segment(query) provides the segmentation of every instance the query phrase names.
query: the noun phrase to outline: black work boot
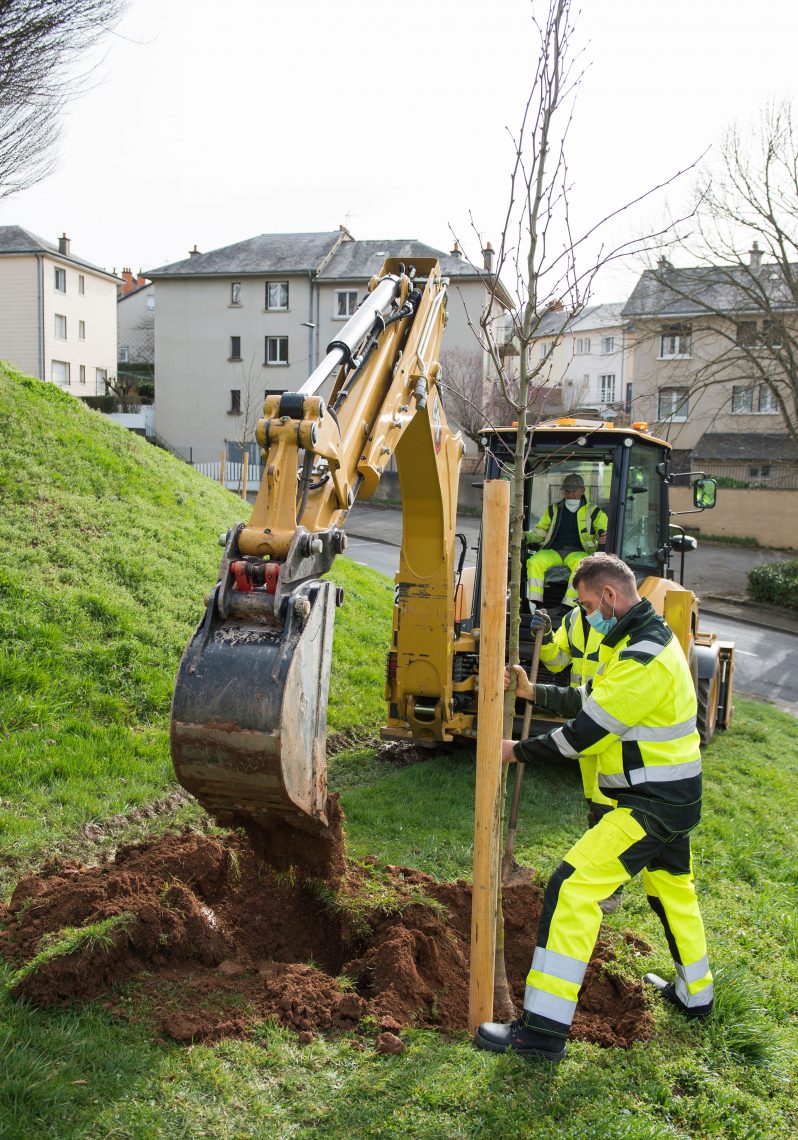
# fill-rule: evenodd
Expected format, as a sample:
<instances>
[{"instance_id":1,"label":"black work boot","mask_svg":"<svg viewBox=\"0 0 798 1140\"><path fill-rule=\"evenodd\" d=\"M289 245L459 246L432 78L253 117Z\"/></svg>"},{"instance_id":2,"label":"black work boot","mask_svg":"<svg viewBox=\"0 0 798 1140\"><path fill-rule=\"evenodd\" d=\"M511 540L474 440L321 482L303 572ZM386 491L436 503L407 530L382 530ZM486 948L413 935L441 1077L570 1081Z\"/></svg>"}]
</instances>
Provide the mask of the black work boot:
<instances>
[{"instance_id":1,"label":"black work boot","mask_svg":"<svg viewBox=\"0 0 798 1140\"><path fill-rule=\"evenodd\" d=\"M562 1060L566 1053L566 1043L565 1038L544 1034L526 1027L523 1016L508 1024L486 1022L478 1026L474 1039L475 1045L480 1048L497 1052L510 1051L524 1058L536 1058L556 1063Z\"/></svg>"},{"instance_id":2,"label":"black work boot","mask_svg":"<svg viewBox=\"0 0 798 1140\"><path fill-rule=\"evenodd\" d=\"M712 1011L713 1005L712 999L706 1004L695 1006L687 1006L677 995L675 989L675 983L672 982L667 984L661 992L665 1000L674 1006L686 1017L690 1019L703 1019L709 1016Z\"/></svg>"},{"instance_id":3,"label":"black work boot","mask_svg":"<svg viewBox=\"0 0 798 1140\"><path fill-rule=\"evenodd\" d=\"M693 1006L687 1006L678 996L673 982L667 983L659 976L653 973L647 973L643 979L644 983L653 985L659 990L666 1001L677 1009L688 1019L703 1019L709 1016L713 1007L713 1000L701 1005Z\"/></svg>"}]
</instances>

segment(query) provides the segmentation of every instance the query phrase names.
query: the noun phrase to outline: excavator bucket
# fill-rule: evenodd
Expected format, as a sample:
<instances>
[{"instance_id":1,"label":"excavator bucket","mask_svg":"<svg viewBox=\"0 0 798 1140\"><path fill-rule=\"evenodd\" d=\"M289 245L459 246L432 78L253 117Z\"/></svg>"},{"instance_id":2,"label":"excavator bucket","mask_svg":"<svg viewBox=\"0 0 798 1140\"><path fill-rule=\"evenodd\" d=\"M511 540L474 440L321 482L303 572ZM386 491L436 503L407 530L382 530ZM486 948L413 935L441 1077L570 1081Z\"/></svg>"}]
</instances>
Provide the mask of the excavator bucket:
<instances>
[{"instance_id":1,"label":"excavator bucket","mask_svg":"<svg viewBox=\"0 0 798 1140\"><path fill-rule=\"evenodd\" d=\"M174 693L171 732L172 759L179 780L221 825L244 826L268 857L268 835L296 828L309 839L327 836L326 719L336 593L332 582L310 580L285 599L280 617L274 613L273 596L263 591L225 596L223 581L214 589L203 618L183 656Z\"/></svg>"}]
</instances>

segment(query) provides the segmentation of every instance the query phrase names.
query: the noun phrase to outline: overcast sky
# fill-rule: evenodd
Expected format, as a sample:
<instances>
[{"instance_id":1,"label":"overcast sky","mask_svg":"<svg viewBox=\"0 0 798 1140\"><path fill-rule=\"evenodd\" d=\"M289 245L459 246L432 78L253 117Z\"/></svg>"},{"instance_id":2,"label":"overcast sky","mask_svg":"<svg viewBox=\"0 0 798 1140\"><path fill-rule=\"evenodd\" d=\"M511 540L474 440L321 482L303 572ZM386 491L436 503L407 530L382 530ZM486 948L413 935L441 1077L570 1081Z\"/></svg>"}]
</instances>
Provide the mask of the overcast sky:
<instances>
[{"instance_id":1,"label":"overcast sky","mask_svg":"<svg viewBox=\"0 0 798 1140\"><path fill-rule=\"evenodd\" d=\"M234 0L130 0L126 16L109 41L91 90L73 102L65 118L57 171L42 184L0 204L0 224L19 224L52 241L66 230L76 254L110 269L150 267L182 259L195 243L204 252L265 232L333 230L343 223L359 238L414 237L448 251L454 233L468 241L472 214L483 240L499 241L511 158L507 128L516 125L529 84L535 40L526 0L406 0L393 4L361 0ZM591 65L581 87L569 144L573 209L582 225L591 222L690 163L720 138L729 123L750 118L771 98L793 98L797 79L798 5L777 0L586 0L577 27ZM607 238L615 242L655 223L666 205L661 199L617 223ZM636 275L639 265L598 283L598 300L622 299ZM688 199L692 176L667 193L676 211Z\"/></svg>"}]
</instances>

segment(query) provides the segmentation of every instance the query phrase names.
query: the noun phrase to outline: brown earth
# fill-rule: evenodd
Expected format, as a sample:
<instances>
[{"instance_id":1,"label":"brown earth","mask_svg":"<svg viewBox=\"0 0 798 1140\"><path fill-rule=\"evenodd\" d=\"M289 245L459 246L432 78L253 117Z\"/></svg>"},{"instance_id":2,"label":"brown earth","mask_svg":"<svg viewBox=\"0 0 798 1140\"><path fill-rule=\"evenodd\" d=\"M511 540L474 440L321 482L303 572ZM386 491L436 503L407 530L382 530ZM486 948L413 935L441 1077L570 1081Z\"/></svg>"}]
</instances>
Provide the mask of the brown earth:
<instances>
[{"instance_id":1,"label":"brown earth","mask_svg":"<svg viewBox=\"0 0 798 1140\"><path fill-rule=\"evenodd\" d=\"M46 957L16 981L13 992L41 1007L99 998L112 1014L132 1020L148 1019L174 1040L212 1042L227 1036L244 1037L259 1022L270 1016L308 1041L319 1031L350 1031L368 1016L379 1052L401 1051L400 1030L411 1025L453 1032L467 1029L471 888L465 881L439 883L415 869L331 860L336 873L329 881L298 879L293 870L278 871L258 858L241 834L221 837L188 831L121 848L113 859L96 866L54 861L20 880L7 907L0 906L0 953L18 969L31 962L59 932L123 916L104 938L84 939L77 949ZM611 948L599 941L586 976L572 1036L606 1046L626 1046L651 1037L652 1025L640 984L603 969L615 957ZM504 895L507 972L519 1008L542 900L540 888L530 880L509 884ZM391 899L369 909L368 898L384 898L387 890Z\"/></svg>"}]
</instances>

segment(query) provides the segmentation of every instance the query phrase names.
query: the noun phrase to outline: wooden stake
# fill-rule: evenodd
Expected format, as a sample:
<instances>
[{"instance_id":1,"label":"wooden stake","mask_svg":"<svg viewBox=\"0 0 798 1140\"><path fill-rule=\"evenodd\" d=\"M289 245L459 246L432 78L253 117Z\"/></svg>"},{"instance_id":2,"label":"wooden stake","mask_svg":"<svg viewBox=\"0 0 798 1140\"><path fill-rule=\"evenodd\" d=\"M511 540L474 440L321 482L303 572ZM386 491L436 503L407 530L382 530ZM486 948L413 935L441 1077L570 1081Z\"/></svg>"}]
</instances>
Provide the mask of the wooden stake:
<instances>
[{"instance_id":1,"label":"wooden stake","mask_svg":"<svg viewBox=\"0 0 798 1140\"><path fill-rule=\"evenodd\" d=\"M499 887L501 835L501 743L503 735L503 677L505 664L506 608L510 483L506 480L489 480L484 485L483 508L480 642L472 911L469 990L469 1027L472 1034L481 1022L492 1019L493 1005L496 929L496 911Z\"/></svg>"},{"instance_id":2,"label":"wooden stake","mask_svg":"<svg viewBox=\"0 0 798 1140\"><path fill-rule=\"evenodd\" d=\"M246 502L247 497L248 483L248 476L249 454L248 450L245 450L243 454L242 477L242 497Z\"/></svg>"},{"instance_id":3,"label":"wooden stake","mask_svg":"<svg viewBox=\"0 0 798 1140\"><path fill-rule=\"evenodd\" d=\"M220 456L220 475L219 480L221 485L224 487L225 483L225 467L226 453L224 449L223 449Z\"/></svg>"}]
</instances>

